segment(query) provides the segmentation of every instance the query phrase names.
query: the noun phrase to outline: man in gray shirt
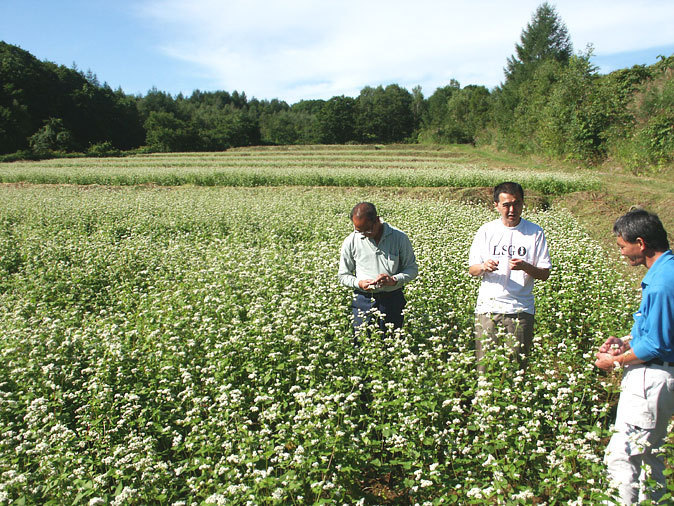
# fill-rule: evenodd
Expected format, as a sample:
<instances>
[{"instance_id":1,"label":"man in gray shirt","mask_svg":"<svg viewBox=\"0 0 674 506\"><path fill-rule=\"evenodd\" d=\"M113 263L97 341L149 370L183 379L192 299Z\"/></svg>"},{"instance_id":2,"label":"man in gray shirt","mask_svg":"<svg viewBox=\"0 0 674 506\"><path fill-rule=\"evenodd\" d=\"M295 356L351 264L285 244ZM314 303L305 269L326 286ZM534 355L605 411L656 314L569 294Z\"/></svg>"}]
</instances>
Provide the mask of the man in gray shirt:
<instances>
[{"instance_id":1,"label":"man in gray shirt","mask_svg":"<svg viewBox=\"0 0 674 506\"><path fill-rule=\"evenodd\" d=\"M386 223L378 215L374 204L362 201L351 210L350 217L355 229L344 241L342 245L338 276L340 283L354 290L354 296L352 305L354 329L370 322L375 309L384 314L383 318L378 319L378 325L382 330L386 330L386 323L391 323L396 328L402 328L404 318L402 312L406 304L402 286L417 276L418 268L410 240L405 233Z\"/></svg>"}]
</instances>

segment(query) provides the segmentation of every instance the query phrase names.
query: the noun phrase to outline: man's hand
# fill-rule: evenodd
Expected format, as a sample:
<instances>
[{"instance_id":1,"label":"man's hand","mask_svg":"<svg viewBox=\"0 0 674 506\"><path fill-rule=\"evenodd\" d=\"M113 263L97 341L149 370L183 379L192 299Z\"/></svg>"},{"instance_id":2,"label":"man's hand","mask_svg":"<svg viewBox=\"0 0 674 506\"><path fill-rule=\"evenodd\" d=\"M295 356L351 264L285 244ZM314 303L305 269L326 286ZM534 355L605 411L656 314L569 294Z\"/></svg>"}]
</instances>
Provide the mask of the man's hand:
<instances>
[{"instance_id":1,"label":"man's hand","mask_svg":"<svg viewBox=\"0 0 674 506\"><path fill-rule=\"evenodd\" d=\"M532 265L522 259L516 258L511 258L509 261L509 265L511 270L524 270L526 273L527 269Z\"/></svg>"},{"instance_id":2,"label":"man's hand","mask_svg":"<svg viewBox=\"0 0 674 506\"><path fill-rule=\"evenodd\" d=\"M612 371L615 367L620 365L615 356L607 353L597 352L596 357L595 366L605 371Z\"/></svg>"},{"instance_id":3,"label":"man's hand","mask_svg":"<svg viewBox=\"0 0 674 506\"><path fill-rule=\"evenodd\" d=\"M471 276L481 276L487 272L493 272L497 270L499 262L499 260L489 259L485 261L486 262L473 264L469 266L469 271L468 271Z\"/></svg>"},{"instance_id":4,"label":"man's hand","mask_svg":"<svg viewBox=\"0 0 674 506\"><path fill-rule=\"evenodd\" d=\"M621 355L626 352L630 348L629 344L625 342L621 339L613 336L610 336L600 347L597 353L604 353L615 356Z\"/></svg>"},{"instance_id":5,"label":"man's hand","mask_svg":"<svg viewBox=\"0 0 674 506\"><path fill-rule=\"evenodd\" d=\"M511 258L509 261L509 265L511 270L522 270L528 274L536 279L544 281L547 280L550 274L550 269L544 268L539 268L529 263L522 259L518 258Z\"/></svg>"},{"instance_id":6,"label":"man's hand","mask_svg":"<svg viewBox=\"0 0 674 506\"><path fill-rule=\"evenodd\" d=\"M382 287L383 286L392 286L397 283L395 279L387 274L381 274L375 279L370 279L360 280L358 283L359 288L362 290L367 291Z\"/></svg>"},{"instance_id":7,"label":"man's hand","mask_svg":"<svg viewBox=\"0 0 674 506\"><path fill-rule=\"evenodd\" d=\"M643 363L631 350L630 344L622 339L611 336L600 346L596 356L595 366L605 371L609 371L615 368L617 363L620 366L631 364Z\"/></svg>"},{"instance_id":8,"label":"man's hand","mask_svg":"<svg viewBox=\"0 0 674 506\"><path fill-rule=\"evenodd\" d=\"M396 284L396 280L391 276L387 274L380 274L377 278L374 283L375 283L376 287L387 286L392 286Z\"/></svg>"},{"instance_id":9,"label":"man's hand","mask_svg":"<svg viewBox=\"0 0 674 506\"><path fill-rule=\"evenodd\" d=\"M375 288L376 281L373 279L364 279L366 280L362 280L358 281L358 285L361 290L366 291L371 290Z\"/></svg>"}]
</instances>

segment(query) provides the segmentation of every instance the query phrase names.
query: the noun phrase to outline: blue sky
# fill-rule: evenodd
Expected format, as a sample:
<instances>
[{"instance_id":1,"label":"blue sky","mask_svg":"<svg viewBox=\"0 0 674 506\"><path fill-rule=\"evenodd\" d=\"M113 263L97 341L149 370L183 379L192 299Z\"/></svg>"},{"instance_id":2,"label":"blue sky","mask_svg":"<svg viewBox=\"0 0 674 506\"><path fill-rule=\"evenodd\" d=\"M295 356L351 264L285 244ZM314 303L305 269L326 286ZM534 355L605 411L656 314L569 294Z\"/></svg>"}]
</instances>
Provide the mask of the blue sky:
<instances>
[{"instance_id":1,"label":"blue sky","mask_svg":"<svg viewBox=\"0 0 674 506\"><path fill-rule=\"evenodd\" d=\"M95 72L99 80L130 94L145 95L153 86L165 92L191 94L194 89L244 91L249 98L280 99L293 103L302 99L327 98L338 95L357 96L363 87L397 83L409 90L420 84L426 97L455 78L461 85L480 84L491 88L501 84L507 57L512 55L521 34L540 1L466 0L215 0L0 0L0 40L22 47L40 59ZM659 55L674 55L674 0L560 0L552 3L568 29L576 52L584 51L589 43L595 48L592 60L603 73L637 64L653 64Z\"/></svg>"}]
</instances>

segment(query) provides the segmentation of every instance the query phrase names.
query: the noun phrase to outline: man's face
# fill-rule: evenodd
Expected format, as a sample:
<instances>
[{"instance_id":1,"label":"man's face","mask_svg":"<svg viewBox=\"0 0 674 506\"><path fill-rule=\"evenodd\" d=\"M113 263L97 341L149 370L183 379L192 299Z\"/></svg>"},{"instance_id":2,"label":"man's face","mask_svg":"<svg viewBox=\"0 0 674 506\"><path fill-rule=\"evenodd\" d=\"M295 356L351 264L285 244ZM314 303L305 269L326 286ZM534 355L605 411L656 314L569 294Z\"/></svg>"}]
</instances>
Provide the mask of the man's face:
<instances>
[{"instance_id":1,"label":"man's face","mask_svg":"<svg viewBox=\"0 0 674 506\"><path fill-rule=\"evenodd\" d=\"M520 221L523 208L523 200L518 196L506 193L499 193L499 202L495 202L495 209L499 212L503 224L508 227L513 227L518 225Z\"/></svg>"},{"instance_id":2,"label":"man's face","mask_svg":"<svg viewBox=\"0 0 674 506\"><path fill-rule=\"evenodd\" d=\"M354 226L354 229L365 237L370 238L376 237L379 230L381 224L378 218L373 221L369 220L365 217L361 216L354 216L352 221Z\"/></svg>"},{"instance_id":3,"label":"man's face","mask_svg":"<svg viewBox=\"0 0 674 506\"><path fill-rule=\"evenodd\" d=\"M621 253L627 260L631 266L646 265L645 244L641 238L637 236L637 241L633 243L625 241L621 236L617 236L616 241Z\"/></svg>"}]
</instances>

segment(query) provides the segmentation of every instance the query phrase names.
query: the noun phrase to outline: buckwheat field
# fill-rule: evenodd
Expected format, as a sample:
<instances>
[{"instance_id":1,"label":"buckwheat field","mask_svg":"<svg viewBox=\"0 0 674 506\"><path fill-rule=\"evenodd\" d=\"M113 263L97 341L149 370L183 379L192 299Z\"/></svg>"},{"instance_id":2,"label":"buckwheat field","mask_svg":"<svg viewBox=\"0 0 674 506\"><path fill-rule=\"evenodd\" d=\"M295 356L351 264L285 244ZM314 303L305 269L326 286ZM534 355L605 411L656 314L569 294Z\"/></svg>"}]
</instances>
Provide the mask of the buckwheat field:
<instances>
[{"instance_id":1,"label":"buckwheat field","mask_svg":"<svg viewBox=\"0 0 674 506\"><path fill-rule=\"evenodd\" d=\"M243 183L217 186L222 170L195 156L174 155L165 186L151 185L167 163L123 169L128 161L120 158L114 172L128 180L107 179L92 160L73 160L58 183L91 183L87 186L21 184L0 186L0 504L9 504L523 504L597 504L608 487L601 461L612 421L617 379L593 367L594 351L607 336L626 334L640 295L614 267L619 258L591 240L568 212L558 208L525 210L525 217L544 228L554 266L550 280L536 284L537 326L534 349L525 374L493 349L490 372L478 380L473 349L472 320L479 281L468 276L468 248L479 225L497 216L487 206L451 199L453 189L428 194L398 191L397 186L449 186L459 175L441 159L410 167L409 156L368 162L359 184L353 159L360 155L356 150L343 168L321 160L298 172L311 152L286 170L283 159L253 188L245 168L236 169ZM409 233L419 262L420 276L406 287L406 322L403 331L365 335L359 348L352 345L349 290L337 284L339 248L352 227L347 216L352 206L363 199L374 202L385 221ZM597 185L595 181L551 175L510 174L538 191L565 191ZM10 165L0 167L3 180L44 182L53 162L46 167ZM477 170L485 187L503 179L503 174ZM214 181L190 179L189 161ZM409 184L380 184L390 188L374 188L380 174ZM330 182L346 188L312 186ZM90 181L76 180L90 171Z\"/></svg>"}]
</instances>

